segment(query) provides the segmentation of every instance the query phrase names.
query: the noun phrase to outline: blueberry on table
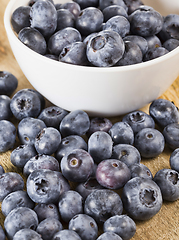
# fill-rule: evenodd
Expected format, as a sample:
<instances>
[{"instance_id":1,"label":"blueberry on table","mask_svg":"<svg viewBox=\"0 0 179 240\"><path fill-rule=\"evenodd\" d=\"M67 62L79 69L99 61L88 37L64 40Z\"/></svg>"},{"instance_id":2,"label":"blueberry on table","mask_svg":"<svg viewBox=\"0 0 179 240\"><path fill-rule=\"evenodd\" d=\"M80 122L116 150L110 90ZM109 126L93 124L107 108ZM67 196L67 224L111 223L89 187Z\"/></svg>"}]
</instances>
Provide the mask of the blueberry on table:
<instances>
[{"instance_id":1,"label":"blueberry on table","mask_svg":"<svg viewBox=\"0 0 179 240\"><path fill-rule=\"evenodd\" d=\"M162 15L151 7L146 5L142 5L132 13L131 14L129 18L130 22L131 29L131 33L135 35L139 35L145 37L146 37L157 34L158 33L162 30L163 24L163 19Z\"/></svg>"},{"instance_id":2,"label":"blueberry on table","mask_svg":"<svg viewBox=\"0 0 179 240\"><path fill-rule=\"evenodd\" d=\"M162 47L156 47L158 48L153 48L148 50L144 56L143 59L144 62L154 59L155 59L164 55L168 53L169 52L166 48Z\"/></svg>"},{"instance_id":3,"label":"blueberry on table","mask_svg":"<svg viewBox=\"0 0 179 240\"><path fill-rule=\"evenodd\" d=\"M123 187L131 177L131 174L129 169L126 164L119 160L115 159L105 159L98 164L96 171L96 178L100 185L101 185L106 188L111 189L119 189Z\"/></svg>"},{"instance_id":4,"label":"blueberry on table","mask_svg":"<svg viewBox=\"0 0 179 240\"><path fill-rule=\"evenodd\" d=\"M179 121L179 113L178 109L174 103L166 99L156 99L150 104L149 108L149 112L150 116L154 119L156 123L159 127L163 128L169 124L174 123L178 123Z\"/></svg>"},{"instance_id":5,"label":"blueberry on table","mask_svg":"<svg viewBox=\"0 0 179 240\"><path fill-rule=\"evenodd\" d=\"M1 240L5 240L6 238L5 233L1 225L0 226L0 238Z\"/></svg>"},{"instance_id":6,"label":"blueberry on table","mask_svg":"<svg viewBox=\"0 0 179 240\"><path fill-rule=\"evenodd\" d=\"M75 17L69 10L65 9L58 9L57 12L57 26L56 31L60 30L67 27L75 27Z\"/></svg>"},{"instance_id":7,"label":"blueberry on table","mask_svg":"<svg viewBox=\"0 0 179 240\"><path fill-rule=\"evenodd\" d=\"M134 43L137 44L142 52L143 56L148 50L148 44L146 38L143 37L138 35L130 35L132 34L125 36L123 39L124 42L129 41Z\"/></svg>"},{"instance_id":8,"label":"blueberry on table","mask_svg":"<svg viewBox=\"0 0 179 240\"><path fill-rule=\"evenodd\" d=\"M27 162L28 161L37 154L37 153L33 145L31 144L23 144L25 145L20 145L14 149L11 153L10 158L11 163L15 166L19 168L23 168L24 166Z\"/></svg>"},{"instance_id":9,"label":"blueberry on table","mask_svg":"<svg viewBox=\"0 0 179 240\"><path fill-rule=\"evenodd\" d=\"M171 154L169 159L169 163L171 168L172 169L176 171L179 172L179 148L176 148Z\"/></svg>"},{"instance_id":10,"label":"blueberry on table","mask_svg":"<svg viewBox=\"0 0 179 240\"><path fill-rule=\"evenodd\" d=\"M127 215L116 215L111 217L104 222L103 229L104 232L113 232L120 236L123 240L129 240L135 235L136 231L136 225L133 219L131 218Z\"/></svg>"},{"instance_id":11,"label":"blueberry on table","mask_svg":"<svg viewBox=\"0 0 179 240\"><path fill-rule=\"evenodd\" d=\"M125 8L119 5L111 5L103 9L103 12L102 10L104 17L104 22L106 22L111 18L115 16L122 16L128 19L128 14L126 10L124 9Z\"/></svg>"},{"instance_id":12,"label":"blueberry on table","mask_svg":"<svg viewBox=\"0 0 179 240\"><path fill-rule=\"evenodd\" d=\"M177 201L175 200L179 199L179 174L177 171L170 169L160 169L155 175L153 179L156 182L160 189L162 194L163 200L172 201Z\"/></svg>"},{"instance_id":13,"label":"blueberry on table","mask_svg":"<svg viewBox=\"0 0 179 240\"><path fill-rule=\"evenodd\" d=\"M94 32L97 32L101 30L103 21L104 19L103 14L100 9L99 9L95 7L88 7L84 9L83 9L80 13L76 19L75 24L76 29L80 32L82 36L86 36Z\"/></svg>"},{"instance_id":14,"label":"blueberry on table","mask_svg":"<svg viewBox=\"0 0 179 240\"><path fill-rule=\"evenodd\" d=\"M58 209L58 208L55 204L51 203L47 204L43 203L39 203L35 206L34 210L36 213L38 217L39 222L40 222L48 218L53 218L54 220L54 218L58 220L60 220L60 215Z\"/></svg>"},{"instance_id":15,"label":"blueberry on table","mask_svg":"<svg viewBox=\"0 0 179 240\"><path fill-rule=\"evenodd\" d=\"M60 164L62 175L68 180L74 182L83 182L87 180L91 175L93 171L94 162L93 159L90 154L86 151L82 149L76 149L72 151L69 154L64 156L61 161L61 166Z\"/></svg>"},{"instance_id":16,"label":"blueberry on table","mask_svg":"<svg viewBox=\"0 0 179 240\"><path fill-rule=\"evenodd\" d=\"M60 124L59 129L62 135L62 137L66 137L70 135L77 135L81 136L87 134L85 133L89 130L90 124L90 120L88 114L82 110L74 110L67 114L62 120Z\"/></svg>"},{"instance_id":17,"label":"blueberry on table","mask_svg":"<svg viewBox=\"0 0 179 240\"><path fill-rule=\"evenodd\" d=\"M61 194L59 199L58 206L59 212L62 220L66 222L69 222L74 216L78 214L83 213L83 197L77 192L73 190L69 190Z\"/></svg>"},{"instance_id":18,"label":"blueberry on table","mask_svg":"<svg viewBox=\"0 0 179 240\"><path fill-rule=\"evenodd\" d=\"M16 33L19 33L20 30L25 27L30 27L30 11L31 7L29 6L21 6L17 8L13 11L13 12L11 16L11 22L13 29Z\"/></svg>"},{"instance_id":19,"label":"blueberry on table","mask_svg":"<svg viewBox=\"0 0 179 240\"><path fill-rule=\"evenodd\" d=\"M41 120L36 118L30 117L25 117L27 118L23 118L19 123L17 129L18 137L22 145L23 144L34 144L35 139L37 135L42 129L46 127L45 123Z\"/></svg>"},{"instance_id":20,"label":"blueberry on table","mask_svg":"<svg viewBox=\"0 0 179 240\"><path fill-rule=\"evenodd\" d=\"M174 149L179 148L179 123L170 123L172 124L168 124L163 130L163 135L165 139L167 145L173 150L176 150Z\"/></svg>"},{"instance_id":21,"label":"blueberry on table","mask_svg":"<svg viewBox=\"0 0 179 240\"><path fill-rule=\"evenodd\" d=\"M9 96L16 90L18 83L18 81L16 77L11 73L7 71L0 71L0 95L5 95Z\"/></svg>"},{"instance_id":22,"label":"blueberry on table","mask_svg":"<svg viewBox=\"0 0 179 240\"><path fill-rule=\"evenodd\" d=\"M23 179L20 174L19 174L15 172L7 172L0 175L0 201L2 202L5 197L12 192L19 190L23 190L24 186L24 182Z\"/></svg>"},{"instance_id":23,"label":"blueberry on table","mask_svg":"<svg viewBox=\"0 0 179 240\"><path fill-rule=\"evenodd\" d=\"M76 19L79 15L81 10L80 6L77 2L73 1L69 1L60 5L60 9L65 9L71 12L74 16Z\"/></svg>"},{"instance_id":24,"label":"blueberry on table","mask_svg":"<svg viewBox=\"0 0 179 240\"><path fill-rule=\"evenodd\" d=\"M69 222L69 227L68 225L69 230L72 230L76 232L81 238L81 239L86 240L96 240L96 239L98 235L98 227L96 221L90 216L86 214L76 214Z\"/></svg>"},{"instance_id":25,"label":"blueberry on table","mask_svg":"<svg viewBox=\"0 0 179 240\"><path fill-rule=\"evenodd\" d=\"M5 171L2 165L0 163L0 175L4 173L5 173Z\"/></svg>"},{"instance_id":26,"label":"blueberry on table","mask_svg":"<svg viewBox=\"0 0 179 240\"><path fill-rule=\"evenodd\" d=\"M41 32L44 37L47 38L52 35L55 31L57 26L57 12L55 7L53 3L52 3L48 0L39 0L35 2L31 8L30 13L30 25L31 27L36 29L40 32Z\"/></svg>"},{"instance_id":27,"label":"blueberry on table","mask_svg":"<svg viewBox=\"0 0 179 240\"><path fill-rule=\"evenodd\" d=\"M99 0L99 7L102 11L103 10L107 7L111 5L117 5L122 6L127 12L128 10L128 8L123 0L108 0L102 1L104 0Z\"/></svg>"},{"instance_id":28,"label":"blueberry on table","mask_svg":"<svg viewBox=\"0 0 179 240\"><path fill-rule=\"evenodd\" d=\"M13 236L13 240L23 240L21 239L27 240L31 239L38 240L42 240L42 239L41 235L36 232L36 231L31 229L25 228L26 229L21 229L15 233L14 238Z\"/></svg>"},{"instance_id":29,"label":"blueberry on table","mask_svg":"<svg viewBox=\"0 0 179 240\"><path fill-rule=\"evenodd\" d=\"M59 231L63 229L62 223L57 219L55 218L50 218L50 217L45 219L39 223L36 229L36 232L41 236L43 240L52 240L53 236Z\"/></svg>"},{"instance_id":30,"label":"blueberry on table","mask_svg":"<svg viewBox=\"0 0 179 240\"><path fill-rule=\"evenodd\" d=\"M90 121L90 127L87 133L88 138L92 133L93 133L97 131L101 131L108 132L112 126L113 125L111 121L112 120L107 119L109 118L101 117L93 117Z\"/></svg>"},{"instance_id":31,"label":"blueberry on table","mask_svg":"<svg viewBox=\"0 0 179 240\"><path fill-rule=\"evenodd\" d=\"M141 163L134 163L134 164L129 167L129 168L131 172L131 178L138 177L148 178L153 179L153 176L149 168L145 165Z\"/></svg>"},{"instance_id":32,"label":"blueberry on table","mask_svg":"<svg viewBox=\"0 0 179 240\"><path fill-rule=\"evenodd\" d=\"M131 127L133 129L134 135L142 129L147 127L150 128L155 128L155 123L152 117L148 114L142 111L138 110L134 111L125 115L122 120L123 122L127 122Z\"/></svg>"},{"instance_id":33,"label":"blueberry on table","mask_svg":"<svg viewBox=\"0 0 179 240\"><path fill-rule=\"evenodd\" d=\"M156 129L152 128L145 128L141 130L136 134L134 142L134 146L138 149L142 157L147 158L152 158L157 156L161 153L163 152L165 145L165 141L164 137L162 133Z\"/></svg>"},{"instance_id":34,"label":"blueberry on table","mask_svg":"<svg viewBox=\"0 0 179 240\"><path fill-rule=\"evenodd\" d=\"M96 131L89 137L88 142L88 151L89 153L92 157L95 163L98 163L105 159L107 159L111 157L112 153L113 142L111 136L107 133L103 131Z\"/></svg>"},{"instance_id":35,"label":"blueberry on table","mask_svg":"<svg viewBox=\"0 0 179 240\"><path fill-rule=\"evenodd\" d=\"M0 153L6 152L7 151L13 148L15 143L16 137L16 129L15 125L8 120L0 120Z\"/></svg>"},{"instance_id":36,"label":"blueberry on table","mask_svg":"<svg viewBox=\"0 0 179 240\"><path fill-rule=\"evenodd\" d=\"M92 63L92 65L99 67L110 67L114 65L121 59L123 55L125 50L125 46L123 41L120 35L116 32L112 30L104 30L100 32L95 36L89 39L87 46L87 50L86 52L88 60Z\"/></svg>"},{"instance_id":37,"label":"blueberry on table","mask_svg":"<svg viewBox=\"0 0 179 240\"><path fill-rule=\"evenodd\" d=\"M0 120L10 120L13 115L11 110L10 108L10 104L11 100L9 96L5 95L0 95Z\"/></svg>"},{"instance_id":38,"label":"blueberry on table","mask_svg":"<svg viewBox=\"0 0 179 240\"><path fill-rule=\"evenodd\" d=\"M2 212L4 216L7 216L14 208L19 207L27 207L33 209L35 207L35 203L30 199L26 191L20 190L18 190L10 193L3 199L1 207Z\"/></svg>"},{"instance_id":39,"label":"blueberry on table","mask_svg":"<svg viewBox=\"0 0 179 240\"><path fill-rule=\"evenodd\" d=\"M41 102L39 98L36 93L27 89L22 89L15 93L11 99L10 108L14 116L19 120L20 120L27 117L37 117L39 114L41 110Z\"/></svg>"},{"instance_id":40,"label":"blueberry on table","mask_svg":"<svg viewBox=\"0 0 179 240\"><path fill-rule=\"evenodd\" d=\"M158 213L161 208L163 201L161 191L158 185L152 180L148 178L135 177L128 181L125 185L122 192L122 196L121 198L123 203L124 209L129 215L132 219L141 220L147 220L151 218Z\"/></svg>"},{"instance_id":41,"label":"blueberry on table","mask_svg":"<svg viewBox=\"0 0 179 240\"><path fill-rule=\"evenodd\" d=\"M117 122L113 124L113 125L108 132L112 139L114 145L119 144L128 144L133 145L134 141L134 133L130 125L126 122Z\"/></svg>"},{"instance_id":42,"label":"blueberry on table","mask_svg":"<svg viewBox=\"0 0 179 240\"><path fill-rule=\"evenodd\" d=\"M17 207L10 212L5 219L4 224L4 226L8 239L12 240L14 236L16 233L17 232L22 229L27 229L35 230L38 224L38 220L37 215L32 209L25 207Z\"/></svg>"},{"instance_id":43,"label":"blueberry on table","mask_svg":"<svg viewBox=\"0 0 179 240\"><path fill-rule=\"evenodd\" d=\"M84 212L93 218L94 218L97 223L102 224L110 217L116 215L121 215L123 211L123 204L119 194L118 194L112 190L108 189L98 189L89 194L86 199L84 205Z\"/></svg>"},{"instance_id":44,"label":"blueberry on table","mask_svg":"<svg viewBox=\"0 0 179 240\"><path fill-rule=\"evenodd\" d=\"M113 147L112 154L111 158L117 159L121 161L127 165L128 167L132 166L136 163L140 163L141 159L141 156L137 148L132 145L128 144L118 144L114 146Z\"/></svg>"},{"instance_id":45,"label":"blueberry on table","mask_svg":"<svg viewBox=\"0 0 179 240\"><path fill-rule=\"evenodd\" d=\"M57 203L58 201L61 189L61 184L59 179L58 172L46 169L38 169L40 170L35 170L28 176L26 185L27 189L27 192L29 196L34 202L39 203Z\"/></svg>"},{"instance_id":46,"label":"blueberry on table","mask_svg":"<svg viewBox=\"0 0 179 240\"><path fill-rule=\"evenodd\" d=\"M59 231L55 234L54 235L52 239L53 240L60 240L58 239L63 240L69 239L72 240L82 240L80 237L75 231L67 229L62 229L64 230Z\"/></svg>"},{"instance_id":47,"label":"blueberry on table","mask_svg":"<svg viewBox=\"0 0 179 240\"><path fill-rule=\"evenodd\" d=\"M55 158L60 162L62 158L66 155L67 155L72 151L76 149L82 149L87 150L87 144L83 138L81 136L77 135L69 135L69 136L62 138L61 142L55 153Z\"/></svg>"},{"instance_id":48,"label":"blueberry on table","mask_svg":"<svg viewBox=\"0 0 179 240\"><path fill-rule=\"evenodd\" d=\"M122 238L117 234L113 232L105 232L101 234L96 240L109 240L107 239L114 240L122 240Z\"/></svg>"}]
</instances>

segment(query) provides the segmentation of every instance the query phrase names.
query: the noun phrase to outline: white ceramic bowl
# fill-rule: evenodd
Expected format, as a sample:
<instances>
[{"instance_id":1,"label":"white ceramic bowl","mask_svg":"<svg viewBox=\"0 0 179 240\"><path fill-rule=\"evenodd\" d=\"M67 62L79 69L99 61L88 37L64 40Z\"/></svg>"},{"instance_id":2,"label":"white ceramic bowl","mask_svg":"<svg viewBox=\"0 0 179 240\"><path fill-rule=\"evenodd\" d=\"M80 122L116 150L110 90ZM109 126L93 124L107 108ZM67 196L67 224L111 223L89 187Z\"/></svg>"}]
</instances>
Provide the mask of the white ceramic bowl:
<instances>
[{"instance_id":1,"label":"white ceramic bowl","mask_svg":"<svg viewBox=\"0 0 179 240\"><path fill-rule=\"evenodd\" d=\"M144 106L160 96L174 81L179 75L179 47L167 54L159 58L146 62L130 66L106 68L90 67L77 66L59 62L47 58L33 51L20 42L12 30L10 20L12 12L18 7L27 4L29 0L10 0L5 12L4 21L6 31L14 55L25 76L34 87L38 91L54 104L70 111L78 109L84 110L92 116L114 116L121 115L140 108ZM170 0L170 4L175 3L179 1ZM158 4L169 1L160 0ZM158 2L155 0L147 2ZM66 0L62 0L61 2L67 2Z\"/></svg>"}]
</instances>

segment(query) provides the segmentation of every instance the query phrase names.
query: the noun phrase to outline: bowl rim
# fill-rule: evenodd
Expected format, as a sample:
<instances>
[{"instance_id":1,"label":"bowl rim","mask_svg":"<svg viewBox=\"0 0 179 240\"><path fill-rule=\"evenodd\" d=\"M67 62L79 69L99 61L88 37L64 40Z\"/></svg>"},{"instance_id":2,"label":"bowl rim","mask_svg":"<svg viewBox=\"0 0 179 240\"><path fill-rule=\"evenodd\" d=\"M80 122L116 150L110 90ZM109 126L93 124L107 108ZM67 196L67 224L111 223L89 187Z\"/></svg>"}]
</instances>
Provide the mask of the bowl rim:
<instances>
[{"instance_id":1,"label":"bowl rim","mask_svg":"<svg viewBox=\"0 0 179 240\"><path fill-rule=\"evenodd\" d=\"M157 64L160 63L164 62L172 58L176 55L179 54L179 47L178 47L164 55L155 59L150 60L146 62L143 62L131 65L123 66L102 67L88 66L83 66L70 64L54 60L44 56L40 54L29 48L18 39L17 34L13 31L11 23L11 15L14 9L14 5L18 3L19 0L10 0L6 7L4 14L4 24L6 32L6 33L19 48L23 48L23 51L27 52L27 54L33 55L33 57L40 61L42 61L47 64L51 64L55 65L59 67L60 66L63 68L68 68L68 70L72 69L76 70L79 68L80 71L86 71L101 72L105 73L106 72L112 72L117 73L125 71L130 71L137 70L143 68L147 68ZM23 1L25 2L24 6L27 4L28 0Z\"/></svg>"}]
</instances>

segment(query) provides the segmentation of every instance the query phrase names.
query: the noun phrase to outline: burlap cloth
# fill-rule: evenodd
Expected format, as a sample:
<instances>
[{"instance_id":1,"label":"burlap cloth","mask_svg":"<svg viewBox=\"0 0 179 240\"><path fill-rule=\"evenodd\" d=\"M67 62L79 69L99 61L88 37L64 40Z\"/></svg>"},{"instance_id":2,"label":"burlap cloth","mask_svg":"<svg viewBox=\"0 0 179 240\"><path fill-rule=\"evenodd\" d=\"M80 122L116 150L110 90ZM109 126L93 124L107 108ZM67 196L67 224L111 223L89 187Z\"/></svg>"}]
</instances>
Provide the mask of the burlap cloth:
<instances>
[{"instance_id":1,"label":"burlap cloth","mask_svg":"<svg viewBox=\"0 0 179 240\"><path fill-rule=\"evenodd\" d=\"M158 214L151 219L147 221L136 221L137 229L136 233L132 240L179 240L179 200L174 202L164 202L162 207ZM14 57L9 44L5 31L3 21L4 11L7 4L9 0L1 0L0 3L1 7L0 8L0 71L5 70L10 72L16 76L19 81L17 91L23 88L33 88L24 75ZM166 147L163 153L159 156L154 159L146 160L142 158L142 163L149 167L153 175L160 169L165 168L169 168L169 158L172 151ZM168 99L172 101L179 107L179 76L173 84L161 97ZM10 157L11 151L5 152L7 153L0 154L0 163L4 168L6 172L11 171L15 171L19 173L23 177L22 172L12 165L10 161ZM0 211L0 223L3 227L4 218L3 214ZM111 119L113 123L122 119L120 118L113 118ZM148 106L145 107L140 110L148 111ZM18 121L13 118L13 122L17 126ZM50 102L47 101L46 106L51 106ZM19 143L17 139L16 147Z\"/></svg>"}]
</instances>

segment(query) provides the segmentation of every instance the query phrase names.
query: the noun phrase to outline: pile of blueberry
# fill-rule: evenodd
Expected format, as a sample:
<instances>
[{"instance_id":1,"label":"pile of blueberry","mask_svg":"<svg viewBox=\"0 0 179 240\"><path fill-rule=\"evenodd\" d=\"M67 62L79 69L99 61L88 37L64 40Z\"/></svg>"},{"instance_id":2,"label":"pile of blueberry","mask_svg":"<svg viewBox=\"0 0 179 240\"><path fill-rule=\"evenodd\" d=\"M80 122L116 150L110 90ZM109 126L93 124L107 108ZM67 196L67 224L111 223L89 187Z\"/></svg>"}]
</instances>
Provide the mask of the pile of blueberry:
<instances>
[{"instance_id":1,"label":"pile of blueberry","mask_svg":"<svg viewBox=\"0 0 179 240\"><path fill-rule=\"evenodd\" d=\"M168 53L179 46L179 15L175 14L171 14L163 16L151 7L143 4L141 0L74 0L62 4L53 2L53 0L30 0L27 6L20 6L12 13L11 21L13 29L17 34L20 41L33 50L38 53L54 60L71 64L101 67L122 66L140 63L154 59Z\"/></svg>"},{"instance_id":2,"label":"pile of blueberry","mask_svg":"<svg viewBox=\"0 0 179 240\"><path fill-rule=\"evenodd\" d=\"M22 89L13 94L17 87L18 82L16 77L8 72L0 71L0 154L10 150L10 161L19 172L5 171L0 164L0 193L1 211L5 217L4 226L0 226L0 239L5 240L5 235L10 240L60 240L130 240L136 232L136 225L135 220L148 220L158 213L164 201L176 201L179 197L179 112L174 103L164 99L156 99L150 105L148 114L142 111L134 111L125 115L120 122L112 123L110 119L103 117L96 117L90 118L84 110L67 111L57 106L46 107L44 97L34 89ZM142 158L149 159L156 157L164 151L165 145L169 146L172 151L170 158L170 169L161 169L153 176L149 168L141 163ZM103 234L98 230L103 228ZM15 118L17 127L13 122Z\"/></svg>"}]
</instances>

